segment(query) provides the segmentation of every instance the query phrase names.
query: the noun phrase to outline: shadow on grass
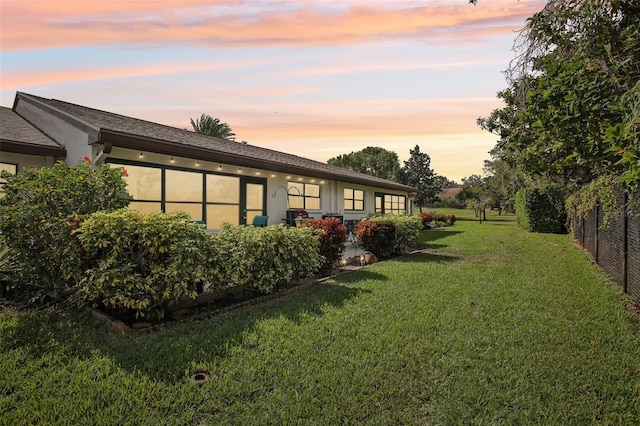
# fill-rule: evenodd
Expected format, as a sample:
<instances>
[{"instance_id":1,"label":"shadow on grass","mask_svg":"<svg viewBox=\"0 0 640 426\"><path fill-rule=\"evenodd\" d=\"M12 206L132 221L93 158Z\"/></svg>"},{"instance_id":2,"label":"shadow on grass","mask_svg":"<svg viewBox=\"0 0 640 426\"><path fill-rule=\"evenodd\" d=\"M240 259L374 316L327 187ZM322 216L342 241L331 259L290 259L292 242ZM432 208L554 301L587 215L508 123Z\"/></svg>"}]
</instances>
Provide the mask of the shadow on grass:
<instances>
[{"instance_id":1,"label":"shadow on grass","mask_svg":"<svg viewBox=\"0 0 640 426\"><path fill-rule=\"evenodd\" d=\"M194 364L215 365L219 359L228 357L239 347L249 347L253 344L246 339L252 331L266 320L284 318L299 324L311 317L322 317L329 309L342 307L347 301L369 290L326 282L313 287L301 290L257 304L238 308L220 314L205 316L179 323L168 323L149 332L127 337L111 335L106 326L82 313L61 314L41 312L4 314L0 319L0 349L3 353L13 350L19 351L21 357L31 360L48 358L86 360L95 357L107 357L128 373L141 374L151 379L171 384L185 380L185 374L192 370ZM347 284L361 280L386 278L379 274L368 271L355 271L340 277L340 282Z\"/></svg>"}]
</instances>

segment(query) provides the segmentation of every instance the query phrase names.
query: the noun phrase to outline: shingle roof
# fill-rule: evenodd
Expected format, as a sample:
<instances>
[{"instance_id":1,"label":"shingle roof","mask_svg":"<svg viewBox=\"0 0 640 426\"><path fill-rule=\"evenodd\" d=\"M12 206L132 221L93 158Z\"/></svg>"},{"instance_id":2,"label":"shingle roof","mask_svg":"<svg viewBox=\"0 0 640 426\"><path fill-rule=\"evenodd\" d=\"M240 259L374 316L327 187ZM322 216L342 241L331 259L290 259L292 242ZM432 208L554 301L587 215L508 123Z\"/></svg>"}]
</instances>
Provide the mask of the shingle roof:
<instances>
[{"instance_id":1,"label":"shingle roof","mask_svg":"<svg viewBox=\"0 0 640 426\"><path fill-rule=\"evenodd\" d=\"M63 147L47 136L16 113L12 109L4 107L0 107L0 146L3 151L27 153L34 150L41 150L44 155L60 155L64 156L65 151Z\"/></svg>"},{"instance_id":2,"label":"shingle roof","mask_svg":"<svg viewBox=\"0 0 640 426\"><path fill-rule=\"evenodd\" d=\"M415 192L414 188L401 184L286 153L200 134L190 131L104 111L53 99L49 99L18 92L17 98L39 102L61 112L69 118L78 120L92 127L97 128L101 136L101 142L110 141L115 145L137 149L147 149L175 156L188 154L204 160L217 161L225 161L242 166L248 164L252 167L260 167L269 170L298 174L303 172L310 177L326 178L411 192Z\"/></svg>"},{"instance_id":3,"label":"shingle roof","mask_svg":"<svg viewBox=\"0 0 640 426\"><path fill-rule=\"evenodd\" d=\"M463 191L463 188L444 188L444 189L436 195L439 197L452 197L458 194Z\"/></svg>"}]
</instances>

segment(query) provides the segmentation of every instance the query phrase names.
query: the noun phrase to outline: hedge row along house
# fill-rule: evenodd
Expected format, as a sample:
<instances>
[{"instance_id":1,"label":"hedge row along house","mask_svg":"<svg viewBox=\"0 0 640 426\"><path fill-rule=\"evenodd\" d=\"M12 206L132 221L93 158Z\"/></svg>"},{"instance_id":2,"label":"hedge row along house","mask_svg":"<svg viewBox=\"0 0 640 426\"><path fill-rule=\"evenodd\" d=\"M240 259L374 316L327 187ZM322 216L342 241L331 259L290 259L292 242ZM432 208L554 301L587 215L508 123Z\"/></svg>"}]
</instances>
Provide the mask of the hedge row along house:
<instances>
[{"instance_id":1,"label":"hedge row along house","mask_svg":"<svg viewBox=\"0 0 640 426\"><path fill-rule=\"evenodd\" d=\"M207 230L216 231L226 222L232 225L252 224L255 216L268 216L268 224L292 223L292 212L302 210L310 217L339 216L344 220L358 220L374 212L390 214L411 214L412 198L417 190L408 186L282 152L199 134L194 132L53 99L48 99L17 91L12 108L0 108L0 169L15 173L26 167L46 167L61 159L73 166L87 156L97 167L103 164L126 167L127 189L134 198L129 207L142 212L187 212L192 220L205 222Z\"/></svg>"}]
</instances>

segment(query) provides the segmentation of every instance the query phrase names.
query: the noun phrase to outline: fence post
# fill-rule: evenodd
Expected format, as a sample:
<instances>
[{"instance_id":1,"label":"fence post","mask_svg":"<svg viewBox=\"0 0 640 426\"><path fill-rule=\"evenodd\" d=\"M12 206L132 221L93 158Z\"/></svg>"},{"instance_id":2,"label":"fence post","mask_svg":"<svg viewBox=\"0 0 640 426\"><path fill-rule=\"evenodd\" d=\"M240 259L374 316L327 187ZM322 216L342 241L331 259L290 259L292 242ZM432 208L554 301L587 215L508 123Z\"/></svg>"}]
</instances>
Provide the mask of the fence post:
<instances>
[{"instance_id":1,"label":"fence post","mask_svg":"<svg viewBox=\"0 0 640 426\"><path fill-rule=\"evenodd\" d=\"M623 202L622 211L623 217L622 226L623 242L622 249L623 253L622 264L622 289L624 294L627 294L627 279L628 281L627 272L628 244L628 219L629 215L627 211L628 195L626 191L623 194Z\"/></svg>"},{"instance_id":2,"label":"fence post","mask_svg":"<svg viewBox=\"0 0 640 426\"><path fill-rule=\"evenodd\" d=\"M595 213L595 220L594 241L594 259L597 264L599 264L598 258L599 256L599 246L598 242L599 232L599 204L596 204L595 209L594 207Z\"/></svg>"}]
</instances>

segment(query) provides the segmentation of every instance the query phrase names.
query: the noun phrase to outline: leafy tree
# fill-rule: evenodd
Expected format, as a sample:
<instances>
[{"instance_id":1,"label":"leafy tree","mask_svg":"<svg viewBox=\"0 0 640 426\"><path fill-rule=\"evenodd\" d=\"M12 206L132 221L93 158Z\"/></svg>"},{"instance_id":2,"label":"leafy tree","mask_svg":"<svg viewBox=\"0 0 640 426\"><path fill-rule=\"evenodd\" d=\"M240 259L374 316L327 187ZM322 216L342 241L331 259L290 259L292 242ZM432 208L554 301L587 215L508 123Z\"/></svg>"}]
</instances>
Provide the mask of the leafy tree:
<instances>
[{"instance_id":1,"label":"leafy tree","mask_svg":"<svg viewBox=\"0 0 640 426\"><path fill-rule=\"evenodd\" d=\"M418 144L414 149L410 150L410 159L404 162L404 166L402 170L402 182L419 190L414 201L419 208L421 213L424 206L434 201L437 193L442 189L436 175L430 165L430 156L425 153L421 153Z\"/></svg>"},{"instance_id":2,"label":"leafy tree","mask_svg":"<svg viewBox=\"0 0 640 426\"><path fill-rule=\"evenodd\" d=\"M467 207L473 207L476 217L483 215L485 220L484 211L487 200L486 198L485 183L484 179L480 175L474 174L462 179L463 183L463 190L455 197L460 201L466 203Z\"/></svg>"},{"instance_id":3,"label":"leafy tree","mask_svg":"<svg viewBox=\"0 0 640 426\"><path fill-rule=\"evenodd\" d=\"M511 164L502 158L500 150L497 147L490 151L493 160L485 160L483 169L485 176L483 185L486 196L489 202L493 207L498 209L500 215L503 209L510 211L514 211L516 194L519 189L524 186L527 179L520 171Z\"/></svg>"},{"instance_id":4,"label":"leafy tree","mask_svg":"<svg viewBox=\"0 0 640 426\"><path fill-rule=\"evenodd\" d=\"M344 154L331 158L327 162L328 164L352 170L358 172L385 179L398 182L400 178L401 169L398 157L396 153L380 147L367 147L362 150L348 154Z\"/></svg>"},{"instance_id":5,"label":"leafy tree","mask_svg":"<svg viewBox=\"0 0 640 426\"><path fill-rule=\"evenodd\" d=\"M214 118L203 113L200 118L194 121L192 117L190 120L191 124L195 132L201 134L218 137L219 138L234 141L236 136L227 123L222 123L218 118Z\"/></svg>"},{"instance_id":6,"label":"leafy tree","mask_svg":"<svg viewBox=\"0 0 640 426\"><path fill-rule=\"evenodd\" d=\"M611 174L631 188L640 186L640 146L638 139L640 60L640 3L635 0L553 0L543 10L530 18L517 40L515 48L520 53L507 72L510 87L497 95L505 101L505 107L494 111L489 117L478 120L481 127L500 136L498 144L503 159L533 178L543 176L562 185L565 190L571 191L603 174Z\"/></svg>"},{"instance_id":7,"label":"leafy tree","mask_svg":"<svg viewBox=\"0 0 640 426\"><path fill-rule=\"evenodd\" d=\"M435 176L436 184L437 186L442 189L451 188L457 188L461 187L461 184L455 181L451 180L444 176L437 175Z\"/></svg>"},{"instance_id":8,"label":"leafy tree","mask_svg":"<svg viewBox=\"0 0 640 426\"><path fill-rule=\"evenodd\" d=\"M72 168L60 161L49 168L31 168L12 175L5 172L0 176L8 182L3 190L4 195L0 200L0 239L13 254L13 264L16 268L8 294L18 299L29 299L34 302L57 298L71 291L83 272L83 251L73 233L85 218L97 211L111 211L127 206L131 198L126 189L125 170L104 165L96 170L90 162L86 156L85 161Z\"/></svg>"}]
</instances>

